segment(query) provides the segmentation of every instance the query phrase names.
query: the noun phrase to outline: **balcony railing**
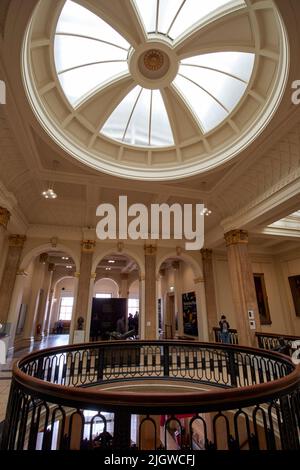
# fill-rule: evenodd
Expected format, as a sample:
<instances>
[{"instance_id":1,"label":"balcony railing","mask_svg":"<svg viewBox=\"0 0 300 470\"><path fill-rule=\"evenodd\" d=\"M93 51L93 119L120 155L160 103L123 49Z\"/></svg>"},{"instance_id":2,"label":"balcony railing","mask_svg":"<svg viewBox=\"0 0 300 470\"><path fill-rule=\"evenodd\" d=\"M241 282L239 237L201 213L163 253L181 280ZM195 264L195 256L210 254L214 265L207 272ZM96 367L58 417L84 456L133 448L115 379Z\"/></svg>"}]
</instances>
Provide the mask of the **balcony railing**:
<instances>
[{"instance_id":1,"label":"balcony railing","mask_svg":"<svg viewBox=\"0 0 300 470\"><path fill-rule=\"evenodd\" d=\"M256 332L256 335L259 348L267 350L279 350L284 353L291 356L295 350L294 345L295 341L300 341L300 336L296 336L273 333L264 333Z\"/></svg>"},{"instance_id":2,"label":"balcony railing","mask_svg":"<svg viewBox=\"0 0 300 470\"><path fill-rule=\"evenodd\" d=\"M15 364L1 447L10 450L88 449L93 450L106 448L121 449L135 448L140 449L248 449L253 450L300 449L300 366L296 367L289 357L274 352L232 345L178 341L109 341L54 348L33 353L25 357Z\"/></svg>"},{"instance_id":3,"label":"balcony railing","mask_svg":"<svg viewBox=\"0 0 300 470\"><path fill-rule=\"evenodd\" d=\"M229 336L229 344L238 344L238 334L236 329L229 328L231 329L228 330ZM221 342L221 331L219 327L214 327L213 330L215 341L216 342Z\"/></svg>"}]
</instances>

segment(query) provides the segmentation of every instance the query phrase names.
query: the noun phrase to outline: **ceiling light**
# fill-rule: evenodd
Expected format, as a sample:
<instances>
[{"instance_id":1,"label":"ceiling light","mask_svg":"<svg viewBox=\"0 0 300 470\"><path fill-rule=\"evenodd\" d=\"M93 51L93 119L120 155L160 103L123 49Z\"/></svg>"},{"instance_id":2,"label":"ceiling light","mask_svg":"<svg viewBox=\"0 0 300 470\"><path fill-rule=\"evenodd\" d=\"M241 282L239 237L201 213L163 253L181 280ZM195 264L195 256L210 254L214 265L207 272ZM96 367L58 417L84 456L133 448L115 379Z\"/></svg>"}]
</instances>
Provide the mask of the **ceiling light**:
<instances>
[{"instance_id":1,"label":"ceiling light","mask_svg":"<svg viewBox=\"0 0 300 470\"><path fill-rule=\"evenodd\" d=\"M106 267L105 270L109 270L108 271L112 269L110 267Z\"/></svg>"},{"instance_id":2,"label":"ceiling light","mask_svg":"<svg viewBox=\"0 0 300 470\"><path fill-rule=\"evenodd\" d=\"M57 197L57 195L54 190L54 182L49 182L48 185L48 189L43 191L42 194L43 197L47 199L56 199ZM58 164L59 162L55 160L53 162L53 171L57 170Z\"/></svg>"},{"instance_id":3,"label":"ceiling light","mask_svg":"<svg viewBox=\"0 0 300 470\"><path fill-rule=\"evenodd\" d=\"M206 207L204 207L201 212L200 214L203 216L206 215L204 216L208 216L213 212Z\"/></svg>"},{"instance_id":4,"label":"ceiling light","mask_svg":"<svg viewBox=\"0 0 300 470\"><path fill-rule=\"evenodd\" d=\"M66 268L68 269L72 269L72 265L67 265Z\"/></svg>"},{"instance_id":5,"label":"ceiling light","mask_svg":"<svg viewBox=\"0 0 300 470\"><path fill-rule=\"evenodd\" d=\"M115 263L115 260L108 260L108 263Z\"/></svg>"},{"instance_id":6,"label":"ceiling light","mask_svg":"<svg viewBox=\"0 0 300 470\"><path fill-rule=\"evenodd\" d=\"M69 257L67 257L63 256L62 259L63 260L69 260Z\"/></svg>"},{"instance_id":7,"label":"ceiling light","mask_svg":"<svg viewBox=\"0 0 300 470\"><path fill-rule=\"evenodd\" d=\"M54 192L52 188L48 188L48 189L42 192L43 197L47 199L53 199L57 198L57 194Z\"/></svg>"}]
</instances>

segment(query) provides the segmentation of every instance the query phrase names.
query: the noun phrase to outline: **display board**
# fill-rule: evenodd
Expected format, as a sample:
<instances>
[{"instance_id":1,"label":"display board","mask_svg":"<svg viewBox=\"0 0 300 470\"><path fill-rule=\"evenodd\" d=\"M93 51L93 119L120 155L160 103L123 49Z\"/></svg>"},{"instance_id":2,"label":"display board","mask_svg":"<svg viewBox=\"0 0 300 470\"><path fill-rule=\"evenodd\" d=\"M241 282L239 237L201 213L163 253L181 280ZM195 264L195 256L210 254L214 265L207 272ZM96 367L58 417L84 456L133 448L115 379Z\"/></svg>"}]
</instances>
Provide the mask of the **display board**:
<instances>
[{"instance_id":1,"label":"display board","mask_svg":"<svg viewBox=\"0 0 300 470\"><path fill-rule=\"evenodd\" d=\"M122 317L126 326L127 304L127 298L93 298L92 307L92 311L90 333L90 339L93 341L108 339L109 337L109 332L117 331L117 322L120 317Z\"/></svg>"},{"instance_id":2,"label":"display board","mask_svg":"<svg viewBox=\"0 0 300 470\"><path fill-rule=\"evenodd\" d=\"M184 334L194 336L198 336L197 308L196 303L196 297L195 292L191 292L187 293L182 293L182 302L183 320Z\"/></svg>"}]
</instances>

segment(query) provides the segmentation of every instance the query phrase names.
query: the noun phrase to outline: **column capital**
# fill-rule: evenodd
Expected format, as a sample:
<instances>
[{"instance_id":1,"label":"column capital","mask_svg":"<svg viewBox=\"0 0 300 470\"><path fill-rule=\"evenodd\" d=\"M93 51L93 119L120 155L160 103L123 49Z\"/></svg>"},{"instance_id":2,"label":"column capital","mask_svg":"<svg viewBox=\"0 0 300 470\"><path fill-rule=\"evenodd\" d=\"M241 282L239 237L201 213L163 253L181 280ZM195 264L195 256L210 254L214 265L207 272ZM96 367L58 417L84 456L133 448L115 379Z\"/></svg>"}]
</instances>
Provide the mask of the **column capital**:
<instances>
[{"instance_id":1,"label":"column capital","mask_svg":"<svg viewBox=\"0 0 300 470\"><path fill-rule=\"evenodd\" d=\"M48 266L48 271L50 272L54 272L55 268L55 263L49 263Z\"/></svg>"},{"instance_id":2,"label":"column capital","mask_svg":"<svg viewBox=\"0 0 300 470\"><path fill-rule=\"evenodd\" d=\"M224 234L225 241L227 246L239 244L247 244L248 242L248 232L245 230L236 229L228 232Z\"/></svg>"},{"instance_id":3,"label":"column capital","mask_svg":"<svg viewBox=\"0 0 300 470\"><path fill-rule=\"evenodd\" d=\"M14 247L23 247L24 244L26 240L26 237L27 236L23 235L14 234L9 236L9 246Z\"/></svg>"},{"instance_id":4,"label":"column capital","mask_svg":"<svg viewBox=\"0 0 300 470\"><path fill-rule=\"evenodd\" d=\"M18 276L24 276L24 277L28 276L28 272L27 272L24 270L18 270L16 274Z\"/></svg>"},{"instance_id":5,"label":"column capital","mask_svg":"<svg viewBox=\"0 0 300 470\"><path fill-rule=\"evenodd\" d=\"M43 264L45 264L48 260L48 253L41 253L39 257L39 262Z\"/></svg>"},{"instance_id":6,"label":"column capital","mask_svg":"<svg viewBox=\"0 0 300 470\"><path fill-rule=\"evenodd\" d=\"M212 250L210 249L204 248L203 247L200 251L202 258L202 260L211 260L212 258Z\"/></svg>"},{"instance_id":7,"label":"column capital","mask_svg":"<svg viewBox=\"0 0 300 470\"><path fill-rule=\"evenodd\" d=\"M165 276L166 270L163 268L162 267L159 271L159 275L162 277Z\"/></svg>"},{"instance_id":8,"label":"column capital","mask_svg":"<svg viewBox=\"0 0 300 470\"><path fill-rule=\"evenodd\" d=\"M140 273L139 278L140 283L141 281L145 281L145 274L141 274Z\"/></svg>"},{"instance_id":9,"label":"column capital","mask_svg":"<svg viewBox=\"0 0 300 470\"><path fill-rule=\"evenodd\" d=\"M197 277L199 278L195 278L194 281L195 284L204 283L204 278L202 277Z\"/></svg>"},{"instance_id":10,"label":"column capital","mask_svg":"<svg viewBox=\"0 0 300 470\"><path fill-rule=\"evenodd\" d=\"M82 252L93 253L95 248L96 244L95 240L82 240L81 242Z\"/></svg>"},{"instance_id":11,"label":"column capital","mask_svg":"<svg viewBox=\"0 0 300 470\"><path fill-rule=\"evenodd\" d=\"M151 245L144 245L144 249L145 255L152 255L156 254L157 248L155 245L149 244Z\"/></svg>"},{"instance_id":12,"label":"column capital","mask_svg":"<svg viewBox=\"0 0 300 470\"><path fill-rule=\"evenodd\" d=\"M95 272L91 273L91 279L94 279L95 280L97 276L97 274L98 273Z\"/></svg>"},{"instance_id":13,"label":"column capital","mask_svg":"<svg viewBox=\"0 0 300 470\"><path fill-rule=\"evenodd\" d=\"M74 277L79 278L80 276L80 271L79 273L78 271L74 273Z\"/></svg>"},{"instance_id":14,"label":"column capital","mask_svg":"<svg viewBox=\"0 0 300 470\"><path fill-rule=\"evenodd\" d=\"M179 270L180 265L180 261L173 261L172 264L172 268L175 270Z\"/></svg>"},{"instance_id":15,"label":"column capital","mask_svg":"<svg viewBox=\"0 0 300 470\"><path fill-rule=\"evenodd\" d=\"M7 209L0 206L0 226L4 227L6 230L9 221L10 219L11 214L10 213Z\"/></svg>"}]
</instances>

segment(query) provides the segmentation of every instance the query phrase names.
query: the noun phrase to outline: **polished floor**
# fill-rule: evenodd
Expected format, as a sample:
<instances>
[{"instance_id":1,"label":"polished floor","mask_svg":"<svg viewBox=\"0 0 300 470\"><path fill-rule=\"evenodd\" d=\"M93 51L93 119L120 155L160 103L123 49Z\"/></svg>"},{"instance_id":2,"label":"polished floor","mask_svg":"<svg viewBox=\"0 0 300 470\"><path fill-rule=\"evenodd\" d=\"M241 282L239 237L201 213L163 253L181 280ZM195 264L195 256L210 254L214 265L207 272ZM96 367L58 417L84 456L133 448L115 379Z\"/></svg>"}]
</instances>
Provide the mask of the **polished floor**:
<instances>
[{"instance_id":1,"label":"polished floor","mask_svg":"<svg viewBox=\"0 0 300 470\"><path fill-rule=\"evenodd\" d=\"M69 335L50 335L41 341L32 342L32 344L27 348L19 350L13 355L8 356L6 364L0 364L0 424L4 420L9 393L12 374L12 366L14 361L35 350L45 349L49 347L53 347L60 346L68 344L69 339Z\"/></svg>"}]
</instances>

